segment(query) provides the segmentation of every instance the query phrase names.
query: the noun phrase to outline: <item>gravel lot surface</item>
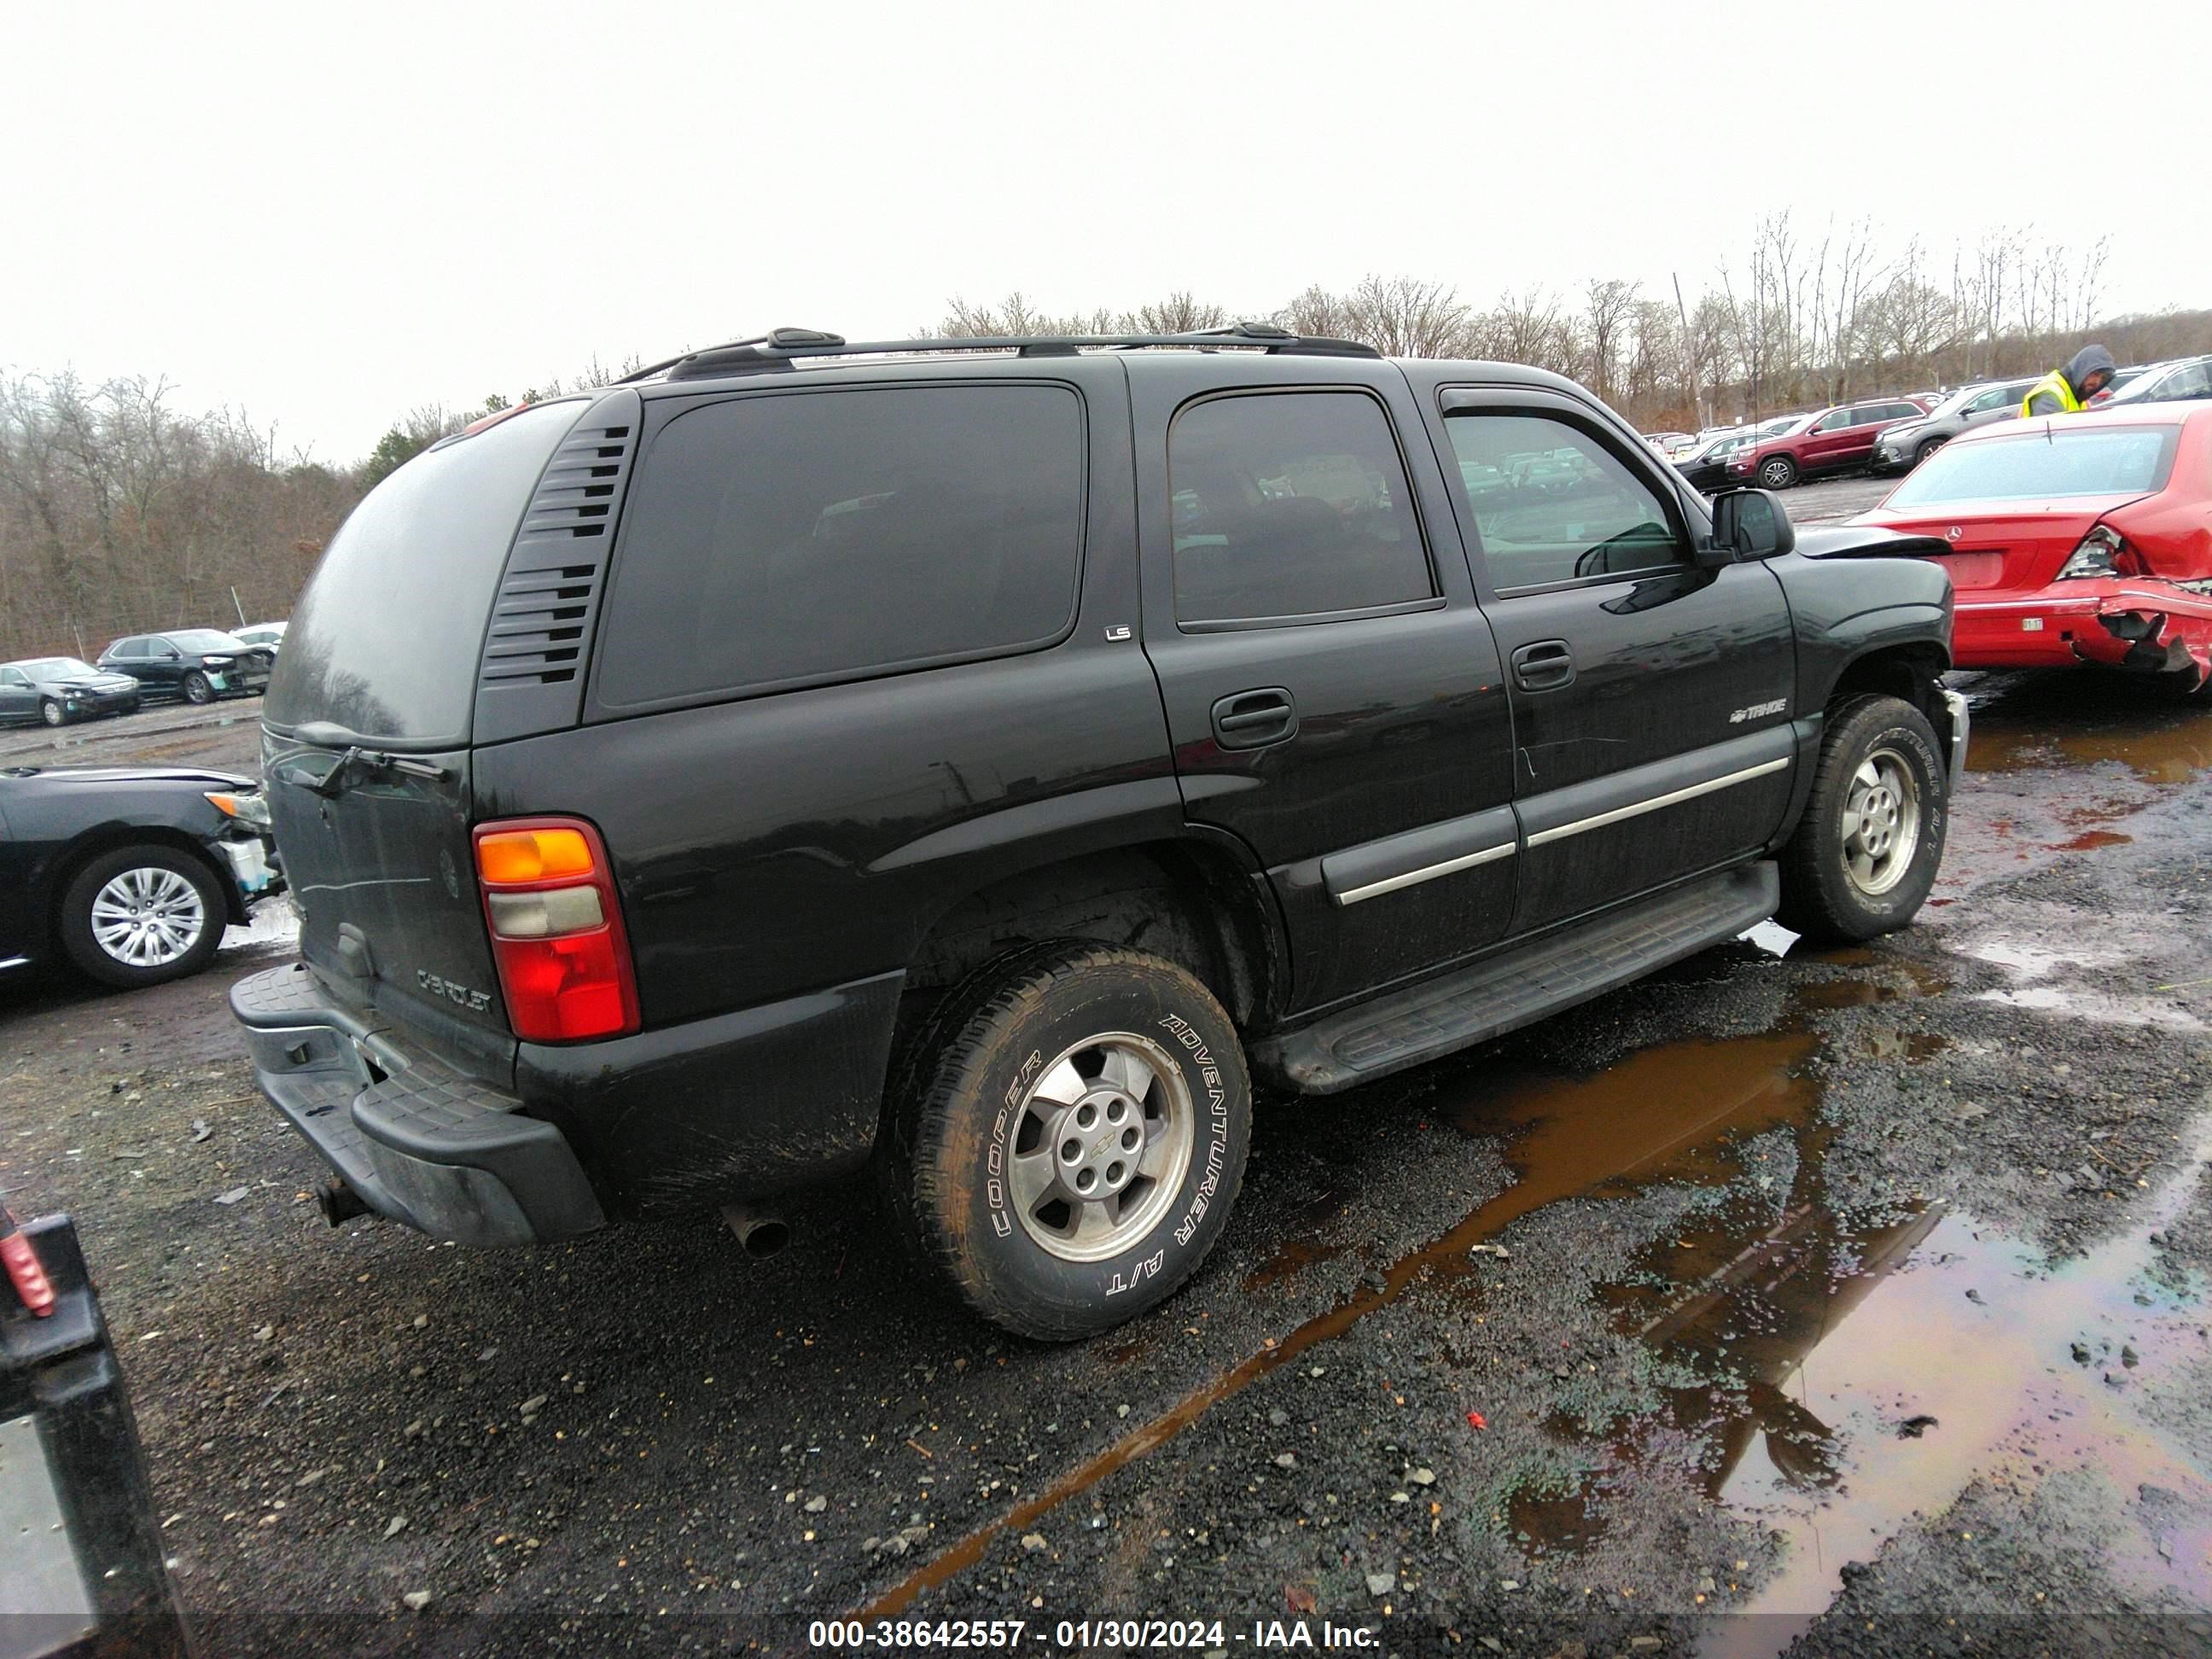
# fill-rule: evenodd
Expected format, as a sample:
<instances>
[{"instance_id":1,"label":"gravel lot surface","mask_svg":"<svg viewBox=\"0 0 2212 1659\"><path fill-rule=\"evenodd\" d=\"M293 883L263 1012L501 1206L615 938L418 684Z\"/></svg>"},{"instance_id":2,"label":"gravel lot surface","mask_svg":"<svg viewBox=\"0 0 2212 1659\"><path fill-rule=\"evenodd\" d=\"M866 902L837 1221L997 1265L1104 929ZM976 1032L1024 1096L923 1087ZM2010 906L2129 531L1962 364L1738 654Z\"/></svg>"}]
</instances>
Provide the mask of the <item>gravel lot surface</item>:
<instances>
[{"instance_id":1,"label":"gravel lot surface","mask_svg":"<svg viewBox=\"0 0 2212 1659\"><path fill-rule=\"evenodd\" d=\"M1141 1615L1223 1623L1195 1649L1253 1650L1271 1620L1374 1631L1376 1651L1517 1655L2206 1652L2212 1645L2212 713L2156 705L2124 684L1977 680L1977 744L1938 893L1914 930L1854 951L1807 953L1771 928L1485 1049L1345 1097L1261 1102L1250 1176L1226 1241L1189 1291L1114 1337L1066 1349L1009 1342L966 1319L900 1261L863 1189L829 1191L793 1209L793 1247L755 1264L713 1223L623 1231L539 1252L471 1254L365 1220L328 1230L308 1198L320 1168L252 1090L222 993L289 948L273 918L197 980L125 998L54 981L0 991L0 1176L21 1210L74 1212L125 1364L185 1601L209 1654L803 1652L811 1620L1023 1618L1050 1638L1059 1621ZM252 725L197 726L170 710L109 724L56 764L139 757L251 767ZM1795 491L1797 516L1869 485Z\"/></svg>"}]
</instances>

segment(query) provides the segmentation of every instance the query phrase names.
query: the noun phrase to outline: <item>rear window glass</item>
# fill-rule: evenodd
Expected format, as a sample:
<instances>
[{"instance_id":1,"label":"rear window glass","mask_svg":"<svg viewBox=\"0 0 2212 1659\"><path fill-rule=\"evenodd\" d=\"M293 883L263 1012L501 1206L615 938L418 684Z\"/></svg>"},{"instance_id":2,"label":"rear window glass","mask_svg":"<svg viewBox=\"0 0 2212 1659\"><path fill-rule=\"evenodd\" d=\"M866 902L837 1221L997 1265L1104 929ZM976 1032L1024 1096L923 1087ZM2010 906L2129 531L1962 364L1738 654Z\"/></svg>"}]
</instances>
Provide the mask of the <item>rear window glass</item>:
<instances>
[{"instance_id":1,"label":"rear window glass","mask_svg":"<svg viewBox=\"0 0 2212 1659\"><path fill-rule=\"evenodd\" d=\"M466 439L424 453L398 469L357 506L333 538L291 620L267 696L267 720L280 729L325 720L362 737L426 746L466 741L482 642L505 559L532 492L551 453L585 408L578 399L528 408Z\"/></svg>"},{"instance_id":2,"label":"rear window glass","mask_svg":"<svg viewBox=\"0 0 2212 1659\"><path fill-rule=\"evenodd\" d=\"M2162 489L2171 470L2176 428L2135 427L2029 432L2004 439L1948 444L1915 470L1883 505L1892 508L1955 502L2146 493Z\"/></svg>"},{"instance_id":3,"label":"rear window glass","mask_svg":"<svg viewBox=\"0 0 2212 1659\"><path fill-rule=\"evenodd\" d=\"M1068 387L1003 384L860 388L755 397L708 405L678 417L659 435L641 466L619 552L596 696L608 708L888 670L1042 646L1062 635L1073 618L1080 559L1085 458L1082 404Z\"/></svg>"}]
</instances>

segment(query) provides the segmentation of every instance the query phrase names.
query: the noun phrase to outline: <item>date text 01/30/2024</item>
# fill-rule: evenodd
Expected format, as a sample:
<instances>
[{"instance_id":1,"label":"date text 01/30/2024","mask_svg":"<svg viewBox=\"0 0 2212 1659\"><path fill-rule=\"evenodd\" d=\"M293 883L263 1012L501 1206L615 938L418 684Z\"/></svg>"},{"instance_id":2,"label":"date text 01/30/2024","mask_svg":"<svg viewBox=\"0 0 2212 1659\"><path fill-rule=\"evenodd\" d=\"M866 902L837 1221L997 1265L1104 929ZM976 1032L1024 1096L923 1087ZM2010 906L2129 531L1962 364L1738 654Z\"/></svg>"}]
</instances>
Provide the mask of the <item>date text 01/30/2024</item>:
<instances>
[{"instance_id":1,"label":"date text 01/30/2024","mask_svg":"<svg viewBox=\"0 0 2212 1659\"><path fill-rule=\"evenodd\" d=\"M1359 1626L1296 1618L1253 1621L1249 1630L1231 1631L1223 1620L1061 1620L1048 1626L1024 1620L816 1620L808 1626L811 1648L900 1652L933 1650L1016 1650L1039 1644L1050 1651L1080 1651L1102 1647L1140 1650L1225 1652L1231 1644L1255 1650L1366 1650L1381 1646L1381 1631Z\"/></svg>"}]
</instances>

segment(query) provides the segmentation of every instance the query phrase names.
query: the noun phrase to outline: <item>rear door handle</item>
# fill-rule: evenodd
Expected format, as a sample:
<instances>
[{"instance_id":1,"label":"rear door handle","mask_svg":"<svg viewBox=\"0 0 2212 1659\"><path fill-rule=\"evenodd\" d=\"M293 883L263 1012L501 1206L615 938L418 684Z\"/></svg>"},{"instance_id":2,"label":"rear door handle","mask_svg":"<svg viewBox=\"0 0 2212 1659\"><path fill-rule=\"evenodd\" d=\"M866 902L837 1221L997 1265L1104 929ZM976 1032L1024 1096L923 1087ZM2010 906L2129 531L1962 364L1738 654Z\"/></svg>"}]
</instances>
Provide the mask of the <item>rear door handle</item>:
<instances>
[{"instance_id":1,"label":"rear door handle","mask_svg":"<svg viewBox=\"0 0 2212 1659\"><path fill-rule=\"evenodd\" d=\"M1243 691L1217 700L1211 708L1211 726L1218 746L1229 750L1253 749L1287 740L1297 734L1297 723L1293 697L1285 687L1268 687Z\"/></svg>"},{"instance_id":2,"label":"rear door handle","mask_svg":"<svg viewBox=\"0 0 2212 1659\"><path fill-rule=\"evenodd\" d=\"M1514 649L1510 659L1516 683L1522 690L1532 692L1561 688L1571 684L1577 673L1571 650L1565 641L1553 640L1530 643Z\"/></svg>"}]
</instances>

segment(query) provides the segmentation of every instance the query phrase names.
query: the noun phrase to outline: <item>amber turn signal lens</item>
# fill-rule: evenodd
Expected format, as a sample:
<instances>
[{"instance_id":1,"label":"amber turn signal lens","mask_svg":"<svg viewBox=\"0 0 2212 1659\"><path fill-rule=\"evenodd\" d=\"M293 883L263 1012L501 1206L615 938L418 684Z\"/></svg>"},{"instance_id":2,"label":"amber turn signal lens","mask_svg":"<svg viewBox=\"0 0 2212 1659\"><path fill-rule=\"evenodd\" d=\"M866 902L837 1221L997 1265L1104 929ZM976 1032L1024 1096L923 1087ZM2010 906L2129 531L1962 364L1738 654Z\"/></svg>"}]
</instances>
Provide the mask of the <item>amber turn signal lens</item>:
<instances>
[{"instance_id":1,"label":"amber turn signal lens","mask_svg":"<svg viewBox=\"0 0 2212 1659\"><path fill-rule=\"evenodd\" d=\"M595 870L589 845L580 831L562 827L485 833L477 837L476 846L479 874L485 883L498 885L589 877Z\"/></svg>"}]
</instances>

